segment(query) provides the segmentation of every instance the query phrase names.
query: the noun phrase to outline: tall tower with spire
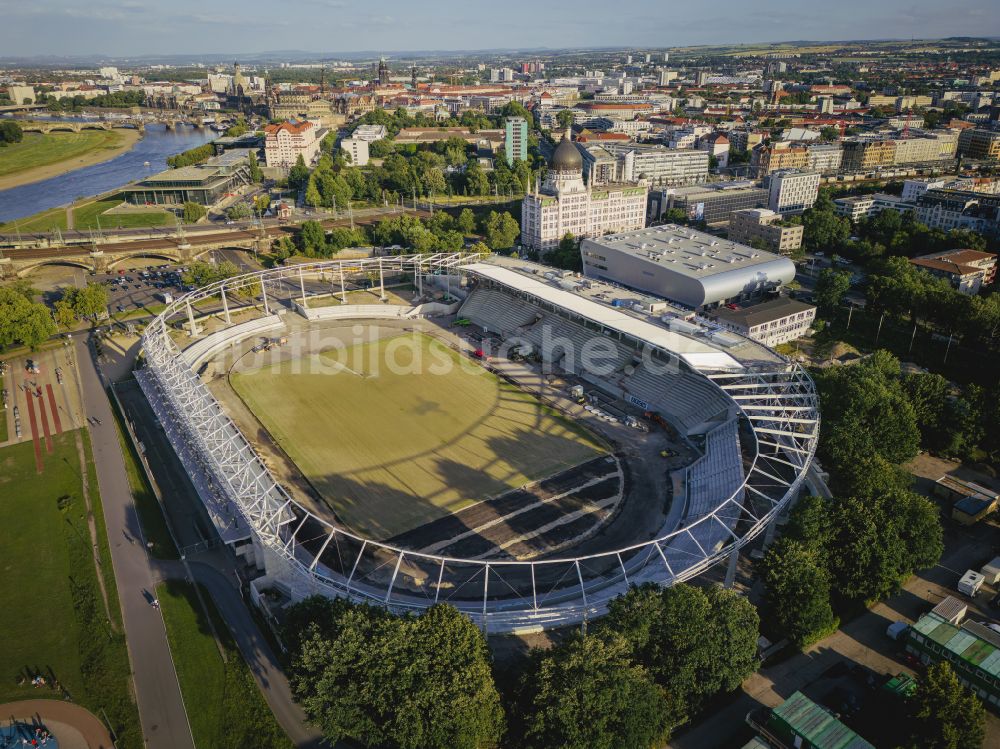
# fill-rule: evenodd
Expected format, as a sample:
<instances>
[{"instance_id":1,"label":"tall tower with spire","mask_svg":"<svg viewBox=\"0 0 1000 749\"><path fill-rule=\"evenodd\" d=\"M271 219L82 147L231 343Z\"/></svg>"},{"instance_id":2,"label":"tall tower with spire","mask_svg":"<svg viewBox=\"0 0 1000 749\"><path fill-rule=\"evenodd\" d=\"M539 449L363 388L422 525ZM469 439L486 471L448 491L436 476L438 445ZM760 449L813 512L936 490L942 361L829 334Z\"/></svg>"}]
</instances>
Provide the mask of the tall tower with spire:
<instances>
[{"instance_id":1,"label":"tall tower with spire","mask_svg":"<svg viewBox=\"0 0 1000 749\"><path fill-rule=\"evenodd\" d=\"M381 57L378 66L378 82L380 86L384 86L388 84L390 79L390 72L388 66L384 57Z\"/></svg>"}]
</instances>

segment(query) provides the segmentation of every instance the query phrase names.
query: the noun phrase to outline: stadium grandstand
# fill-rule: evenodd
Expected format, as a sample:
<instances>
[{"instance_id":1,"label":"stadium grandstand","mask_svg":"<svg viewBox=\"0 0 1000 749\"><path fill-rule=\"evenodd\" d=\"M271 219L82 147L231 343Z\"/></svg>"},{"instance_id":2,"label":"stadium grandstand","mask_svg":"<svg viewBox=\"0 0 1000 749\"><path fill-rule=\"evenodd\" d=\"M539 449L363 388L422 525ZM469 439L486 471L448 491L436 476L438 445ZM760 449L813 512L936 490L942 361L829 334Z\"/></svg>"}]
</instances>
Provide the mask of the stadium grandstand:
<instances>
[{"instance_id":1,"label":"stadium grandstand","mask_svg":"<svg viewBox=\"0 0 1000 749\"><path fill-rule=\"evenodd\" d=\"M812 460L819 432L818 399L807 372L768 348L725 331L696 314L647 295L525 261L458 254L387 256L280 267L228 279L192 292L172 303L143 333L144 367L136 373L141 386L202 496L221 537L257 571L250 590L262 606L320 594L378 603L396 611L416 611L438 602L450 602L489 632L522 632L577 623L602 615L611 599L638 583L674 584L725 564L725 583L732 584L739 550L768 532L801 487ZM295 452L292 444L267 454L249 417L237 415L205 370L259 371L260 341L276 335L296 342L323 325L345 326L346 322L421 331L450 346L450 354L502 377L501 388L514 383L564 418L595 424L595 437L580 436L562 420L537 427L548 435L564 429L563 444L580 450L575 465L526 469L509 490L470 504L466 496L427 515L426 523L397 528L378 516L380 501L336 505L359 484L334 475L333 512L276 469L278 452ZM665 487L633 480L629 494L620 476L638 468L594 445L630 441L639 447L669 439L688 460L671 468ZM482 471L483 487L494 465L515 466L514 442L492 441L496 452ZM421 504L421 492L410 485L391 494L399 509ZM387 278L406 285L407 304L390 303ZM199 302L220 298L225 312L198 316ZM378 387L367 373L356 372L350 387ZM503 390L505 402L528 408L513 391ZM473 471L452 472L450 478L477 481ZM354 304L352 295L369 295L377 304Z\"/></svg>"}]
</instances>

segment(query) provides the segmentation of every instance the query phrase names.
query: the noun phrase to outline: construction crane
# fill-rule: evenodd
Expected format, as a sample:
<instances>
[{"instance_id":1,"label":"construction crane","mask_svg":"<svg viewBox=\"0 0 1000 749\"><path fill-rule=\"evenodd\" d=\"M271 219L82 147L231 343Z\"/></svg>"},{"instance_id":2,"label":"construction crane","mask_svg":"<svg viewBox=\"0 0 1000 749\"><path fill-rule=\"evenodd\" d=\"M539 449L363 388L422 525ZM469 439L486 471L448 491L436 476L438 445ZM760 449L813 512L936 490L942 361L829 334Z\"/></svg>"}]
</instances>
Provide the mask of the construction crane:
<instances>
[{"instance_id":1,"label":"construction crane","mask_svg":"<svg viewBox=\"0 0 1000 749\"><path fill-rule=\"evenodd\" d=\"M906 139L910 137L910 123L913 115L912 108L907 113L907 117L903 128L901 132L901 139Z\"/></svg>"}]
</instances>

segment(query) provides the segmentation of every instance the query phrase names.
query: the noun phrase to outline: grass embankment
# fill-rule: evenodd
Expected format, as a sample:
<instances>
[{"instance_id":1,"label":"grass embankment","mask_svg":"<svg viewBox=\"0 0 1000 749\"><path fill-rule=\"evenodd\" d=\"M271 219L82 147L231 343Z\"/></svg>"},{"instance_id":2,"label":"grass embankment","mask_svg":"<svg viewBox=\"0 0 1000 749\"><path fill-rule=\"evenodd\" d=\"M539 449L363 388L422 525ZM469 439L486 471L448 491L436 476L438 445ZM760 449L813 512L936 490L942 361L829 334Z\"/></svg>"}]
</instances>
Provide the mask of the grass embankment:
<instances>
[{"instance_id":1,"label":"grass embankment","mask_svg":"<svg viewBox=\"0 0 1000 749\"><path fill-rule=\"evenodd\" d=\"M152 544L151 552L154 557L165 559L178 559L178 552L174 543L158 500L148 480L133 442L128 436L122 415L113 397L111 398L112 408L115 415L119 441L122 449L128 480L135 505L146 541Z\"/></svg>"},{"instance_id":2,"label":"grass embankment","mask_svg":"<svg viewBox=\"0 0 1000 749\"><path fill-rule=\"evenodd\" d=\"M121 130L88 130L77 133L60 131L50 133L26 132L21 142L12 144L0 149L0 187L11 187L2 179L14 175L23 175L27 180L32 175L26 174L47 166L66 163L67 170L77 168L76 160L83 156L97 152L97 160L88 159L89 163L97 163L110 151L116 151L124 146L133 144L138 138Z\"/></svg>"},{"instance_id":3,"label":"grass embankment","mask_svg":"<svg viewBox=\"0 0 1000 749\"><path fill-rule=\"evenodd\" d=\"M111 213L107 212L121 205L123 198L119 193L102 199L81 201L72 207L73 223L74 230L83 231L95 230L110 231L121 229L156 227L173 225L174 215L166 211L144 211ZM22 233L41 233L55 230L66 231L68 227L66 206L43 211L21 219L12 220L3 225L6 231L10 232L16 227Z\"/></svg>"},{"instance_id":4,"label":"grass embankment","mask_svg":"<svg viewBox=\"0 0 1000 749\"><path fill-rule=\"evenodd\" d=\"M87 433L78 433L84 443L90 498L98 541L97 551L108 600L107 611L102 598L88 527L88 515L83 494L76 431L54 436L54 455L46 457L44 474L37 475L31 441L0 449L0 559L0 633L0 702L34 698L69 698L99 715L105 710L119 739L118 747L140 747L142 743L138 714L130 691L130 668L98 488ZM35 688L29 681L36 675L45 676L48 686ZM56 679L62 691L50 689Z\"/></svg>"},{"instance_id":5,"label":"grass embankment","mask_svg":"<svg viewBox=\"0 0 1000 749\"><path fill-rule=\"evenodd\" d=\"M193 584L183 581L170 581L157 586L157 592L177 673L196 745L214 749L275 748L288 749L292 744L277 723L259 690L249 669L207 592L202 587L201 598L208 610L207 617Z\"/></svg>"}]
</instances>

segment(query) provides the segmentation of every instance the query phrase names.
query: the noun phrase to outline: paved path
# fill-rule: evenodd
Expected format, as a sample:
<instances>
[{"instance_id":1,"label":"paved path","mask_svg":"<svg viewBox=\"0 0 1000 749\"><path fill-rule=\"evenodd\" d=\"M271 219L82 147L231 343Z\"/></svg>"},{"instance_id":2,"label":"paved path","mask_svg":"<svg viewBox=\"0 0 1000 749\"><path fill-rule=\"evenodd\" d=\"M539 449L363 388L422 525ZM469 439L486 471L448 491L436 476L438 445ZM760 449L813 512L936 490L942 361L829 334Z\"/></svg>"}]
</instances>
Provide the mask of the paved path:
<instances>
[{"instance_id":1,"label":"paved path","mask_svg":"<svg viewBox=\"0 0 1000 749\"><path fill-rule=\"evenodd\" d=\"M38 718L59 741L59 745L68 749L81 745L86 749L113 749L112 739L105 725L94 715L83 707L66 701L38 699L39 700L26 700L0 705L0 722L4 723L11 719L28 723Z\"/></svg>"},{"instance_id":2,"label":"paved path","mask_svg":"<svg viewBox=\"0 0 1000 749\"><path fill-rule=\"evenodd\" d=\"M187 573L206 588L233 636L263 695L280 725L296 746L305 749L324 746L321 732L307 724L305 715L293 699L289 683L269 643L262 635L235 583L235 571L225 551L218 550L202 555L204 561L188 561L187 570L181 561L161 560L154 562L157 574L163 579L190 579Z\"/></svg>"},{"instance_id":3,"label":"paved path","mask_svg":"<svg viewBox=\"0 0 1000 749\"><path fill-rule=\"evenodd\" d=\"M132 667L134 684L143 734L149 749L194 749L194 744L184 707L160 612L150 605L146 596L153 595L155 581L144 545L127 539L142 539L141 528L133 502L111 408L86 341L76 342L77 360L86 414L100 421L90 426L94 457Z\"/></svg>"}]
</instances>

